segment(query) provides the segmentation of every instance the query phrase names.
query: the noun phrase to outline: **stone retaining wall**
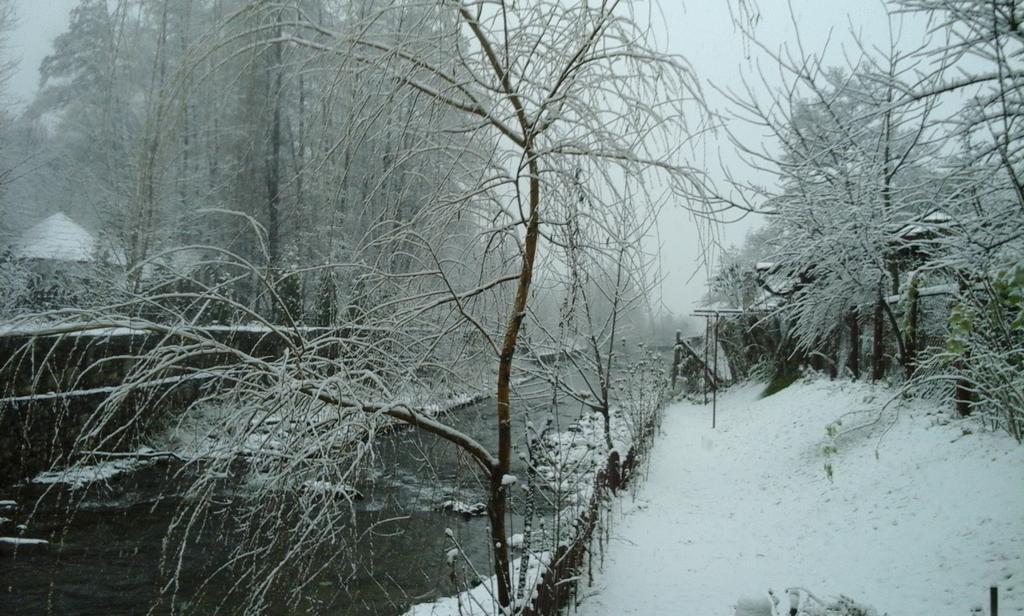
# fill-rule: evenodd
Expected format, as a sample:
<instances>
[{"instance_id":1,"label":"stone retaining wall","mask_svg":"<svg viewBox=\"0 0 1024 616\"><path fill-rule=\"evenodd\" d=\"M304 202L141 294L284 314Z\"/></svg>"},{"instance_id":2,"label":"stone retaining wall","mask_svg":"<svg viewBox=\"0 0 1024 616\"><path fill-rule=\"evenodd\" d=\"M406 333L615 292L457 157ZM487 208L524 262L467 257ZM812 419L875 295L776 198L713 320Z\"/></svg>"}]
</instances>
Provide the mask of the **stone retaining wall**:
<instances>
[{"instance_id":1,"label":"stone retaining wall","mask_svg":"<svg viewBox=\"0 0 1024 616\"><path fill-rule=\"evenodd\" d=\"M84 438L83 431L97 426L97 412L115 387L121 384L147 353L160 346L182 342L164 334L126 330L55 336L35 336L24 334L0 336L0 487L28 479L56 463L65 462L75 451L87 451L101 445L104 450L124 450L138 445L147 430L171 411L182 408L198 397L203 380L199 378L169 379L130 392L127 399L119 402L115 415L104 420L101 428ZM206 335L226 345L259 357L279 357L283 346L279 337L255 328L237 330L225 328L205 331ZM189 368L211 367L230 360L230 354L209 353L188 361Z\"/></svg>"},{"instance_id":2,"label":"stone retaining wall","mask_svg":"<svg viewBox=\"0 0 1024 616\"><path fill-rule=\"evenodd\" d=\"M144 331L119 330L113 331L98 330L78 334L38 336L28 334L0 335L0 398L5 398L103 388L121 383L145 354L158 347L187 343L182 337ZM259 357L278 357L283 346L280 337L265 330L253 328L243 329L209 328L201 331L204 335L225 345ZM189 361L189 366L195 368L211 367L230 360L229 354L208 353ZM311 330L303 333L314 333L321 330Z\"/></svg>"},{"instance_id":3,"label":"stone retaining wall","mask_svg":"<svg viewBox=\"0 0 1024 616\"><path fill-rule=\"evenodd\" d=\"M148 429L157 421L171 411L182 408L198 397L201 382L197 378L131 391L110 416L100 418L100 411L111 392L97 390L37 398L29 397L0 401L0 487L30 479L38 473L57 465L68 465L74 452L95 450L122 451L137 447ZM103 428L94 432L90 429L101 423ZM124 429L115 433L116 426Z\"/></svg>"}]
</instances>

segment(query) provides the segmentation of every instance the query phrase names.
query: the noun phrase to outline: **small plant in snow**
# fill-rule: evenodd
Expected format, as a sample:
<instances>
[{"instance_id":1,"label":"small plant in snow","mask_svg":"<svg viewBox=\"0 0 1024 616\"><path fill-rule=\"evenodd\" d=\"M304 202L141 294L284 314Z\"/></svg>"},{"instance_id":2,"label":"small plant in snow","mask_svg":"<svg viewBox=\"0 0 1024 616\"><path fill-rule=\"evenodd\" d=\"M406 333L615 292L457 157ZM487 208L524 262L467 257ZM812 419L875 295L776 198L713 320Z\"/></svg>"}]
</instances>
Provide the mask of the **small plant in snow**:
<instances>
[{"instance_id":1,"label":"small plant in snow","mask_svg":"<svg viewBox=\"0 0 1024 616\"><path fill-rule=\"evenodd\" d=\"M826 433L829 441L823 447L823 453L825 457L824 469L827 477L831 483L833 479L833 473L832 456L838 453L836 439L839 434L839 429L842 424L841 420L838 419L826 426Z\"/></svg>"},{"instance_id":2,"label":"small plant in snow","mask_svg":"<svg viewBox=\"0 0 1024 616\"><path fill-rule=\"evenodd\" d=\"M785 614L792 616L880 616L875 609L855 601L849 597L841 595L834 599L822 600L806 589L797 587L792 587L785 590L788 602L788 608L783 608L781 599L771 590L768 591L768 599L762 602L747 600L739 602L736 607L736 616L781 616Z\"/></svg>"}]
</instances>

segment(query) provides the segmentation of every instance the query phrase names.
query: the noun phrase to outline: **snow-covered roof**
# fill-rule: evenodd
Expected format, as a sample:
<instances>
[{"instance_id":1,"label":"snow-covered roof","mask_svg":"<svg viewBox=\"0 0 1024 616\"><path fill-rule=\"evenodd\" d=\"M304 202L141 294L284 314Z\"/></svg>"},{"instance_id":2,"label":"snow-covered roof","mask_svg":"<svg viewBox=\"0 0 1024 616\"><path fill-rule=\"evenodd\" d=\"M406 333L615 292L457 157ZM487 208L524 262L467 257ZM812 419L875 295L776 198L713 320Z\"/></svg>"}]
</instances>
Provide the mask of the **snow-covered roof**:
<instances>
[{"instance_id":1,"label":"snow-covered roof","mask_svg":"<svg viewBox=\"0 0 1024 616\"><path fill-rule=\"evenodd\" d=\"M13 252L15 257L25 259L39 259L76 262L91 262L94 258L96 247L96 239L89 232L62 213L56 213L30 228L14 243Z\"/></svg>"},{"instance_id":2,"label":"snow-covered roof","mask_svg":"<svg viewBox=\"0 0 1024 616\"><path fill-rule=\"evenodd\" d=\"M929 232L947 225L952 221L952 217L948 214L940 210L932 210L922 216L917 217L899 228L896 233L896 237L901 239L908 240L916 239Z\"/></svg>"}]
</instances>

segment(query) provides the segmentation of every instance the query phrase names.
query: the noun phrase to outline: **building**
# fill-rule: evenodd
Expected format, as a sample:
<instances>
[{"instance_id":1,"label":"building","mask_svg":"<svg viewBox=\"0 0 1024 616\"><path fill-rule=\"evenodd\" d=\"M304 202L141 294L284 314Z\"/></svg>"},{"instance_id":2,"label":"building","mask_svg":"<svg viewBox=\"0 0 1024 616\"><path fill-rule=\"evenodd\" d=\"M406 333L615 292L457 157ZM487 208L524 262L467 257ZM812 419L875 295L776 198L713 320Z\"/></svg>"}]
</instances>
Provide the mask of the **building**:
<instances>
[{"instance_id":1,"label":"building","mask_svg":"<svg viewBox=\"0 0 1024 616\"><path fill-rule=\"evenodd\" d=\"M97 242L94 236L63 213L55 213L28 229L12 244L12 256L17 260L62 263L94 263L97 256Z\"/></svg>"},{"instance_id":2,"label":"building","mask_svg":"<svg viewBox=\"0 0 1024 616\"><path fill-rule=\"evenodd\" d=\"M7 274L20 278L23 297L18 298L16 312L22 313L73 307L84 307L100 300L104 293L115 286L120 261L110 256L112 251L104 250L95 236L63 213L55 213L31 227L10 243L6 256L9 260L8 268L14 268Z\"/></svg>"}]
</instances>

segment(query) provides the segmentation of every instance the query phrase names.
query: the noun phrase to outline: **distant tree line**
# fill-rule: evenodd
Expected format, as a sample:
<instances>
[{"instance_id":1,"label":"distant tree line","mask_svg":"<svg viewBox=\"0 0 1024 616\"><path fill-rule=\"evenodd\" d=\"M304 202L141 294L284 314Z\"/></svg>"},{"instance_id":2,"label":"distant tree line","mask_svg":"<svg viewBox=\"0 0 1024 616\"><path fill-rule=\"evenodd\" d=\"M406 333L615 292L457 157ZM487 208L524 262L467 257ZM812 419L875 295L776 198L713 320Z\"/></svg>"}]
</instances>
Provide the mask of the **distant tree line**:
<instances>
[{"instance_id":1,"label":"distant tree line","mask_svg":"<svg viewBox=\"0 0 1024 616\"><path fill-rule=\"evenodd\" d=\"M349 60L342 67L314 48L289 42L299 30L314 41L331 37L309 31L341 32L373 10L372 3L299 0L263 5L239 0L82 0L72 10L69 26L40 65L41 87L27 111L9 120L7 156L30 159L24 175L0 196L8 233L18 232L43 214L61 210L96 231L127 267L127 291L167 289L187 279L215 287L238 304L264 312L281 322L285 312L300 321L320 322L336 314L339 295L358 302L354 279L330 271L332 262L362 260L370 264L380 257L377 240L392 228L412 220L430 199L464 178L452 173L452 153L460 149L468 157L474 145L459 132L442 133L449 111L427 96L396 91L396 78L381 67ZM439 17L427 9L388 12L370 26L388 37L409 37L444 27ZM451 38L422 36L437 48L423 51L439 58L452 57ZM258 283L256 270L272 272L273 288ZM252 265L250 275L239 275L237 259ZM209 319L244 318L242 314L219 314ZM395 254L396 267L413 267ZM229 258L206 249L211 246L231 254Z\"/></svg>"},{"instance_id":2,"label":"distant tree line","mask_svg":"<svg viewBox=\"0 0 1024 616\"><path fill-rule=\"evenodd\" d=\"M101 446L117 449L127 392L193 370L195 357L214 357L216 365L205 369L202 397L182 412L202 423L213 408L219 433L246 455L243 473L265 474L259 498L238 497L256 531L232 555L233 588L247 590L239 609L263 611L272 585L303 594L270 547L287 535L297 540L284 559L306 566L319 545L341 559L337 533L351 520L351 503L311 503L299 518L271 489L301 494L304 479L352 483L374 465L376 440L398 421L453 446L477 476L488 516L489 569L496 576L494 604L510 614L531 596L516 586L514 558L530 555L512 543L512 507L520 485L509 469L527 445L516 424L543 425L550 408L529 422L519 383L524 377L545 379L605 431L595 448L613 448L611 425L618 409L651 412L662 399L656 368L635 337L649 310L655 267L643 244L663 204L685 201L686 188L699 180L683 155L697 133L687 122L705 116L699 86L685 60L662 53L645 28L651 7L630 3L373 0L81 0L42 68L42 89L18 129L45 165L20 185L28 201L6 200L40 212L58 203L102 233L126 265L119 299L18 316L10 323L56 337L114 325L152 333L155 347L141 350L130 373L90 419L90 434L116 434ZM200 469L167 542L167 557L175 561L189 548L191 522L222 507L210 489L237 460L225 459ZM483 382L493 396L491 431L478 440L429 403L454 393L479 392ZM259 358L224 343L210 322L252 325L282 352ZM247 446L267 426L279 442ZM542 360L568 357L568 368Z\"/></svg>"}]
</instances>

